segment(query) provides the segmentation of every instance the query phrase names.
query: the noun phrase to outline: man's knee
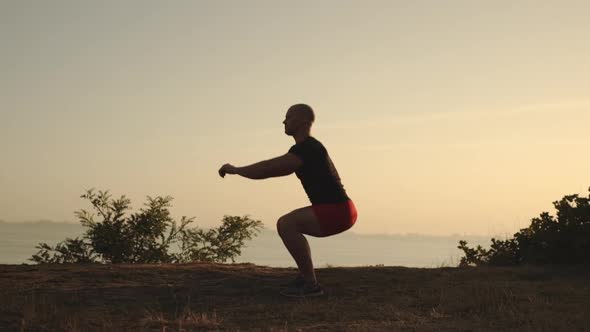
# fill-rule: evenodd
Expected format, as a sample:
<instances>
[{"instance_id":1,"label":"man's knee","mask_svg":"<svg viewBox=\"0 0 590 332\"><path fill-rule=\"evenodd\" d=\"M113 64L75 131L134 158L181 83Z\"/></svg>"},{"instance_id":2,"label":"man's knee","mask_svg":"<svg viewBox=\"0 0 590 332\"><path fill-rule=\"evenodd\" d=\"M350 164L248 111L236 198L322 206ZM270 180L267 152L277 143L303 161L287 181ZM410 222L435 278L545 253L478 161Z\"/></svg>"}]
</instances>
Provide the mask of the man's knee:
<instances>
[{"instance_id":1,"label":"man's knee","mask_svg":"<svg viewBox=\"0 0 590 332\"><path fill-rule=\"evenodd\" d=\"M288 218L285 217L287 216L283 216L278 219L277 224L277 231L280 236L284 236L290 232L292 227L291 223L290 223Z\"/></svg>"}]
</instances>

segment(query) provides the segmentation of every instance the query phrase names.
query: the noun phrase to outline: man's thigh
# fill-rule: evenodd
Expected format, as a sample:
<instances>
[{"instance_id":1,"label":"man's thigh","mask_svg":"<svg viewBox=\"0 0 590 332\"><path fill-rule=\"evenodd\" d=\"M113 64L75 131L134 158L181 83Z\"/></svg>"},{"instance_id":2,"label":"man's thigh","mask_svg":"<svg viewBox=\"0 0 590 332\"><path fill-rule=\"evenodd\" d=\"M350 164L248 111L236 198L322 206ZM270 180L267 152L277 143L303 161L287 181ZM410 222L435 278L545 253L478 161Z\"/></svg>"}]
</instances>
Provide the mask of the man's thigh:
<instances>
[{"instance_id":1,"label":"man's thigh","mask_svg":"<svg viewBox=\"0 0 590 332\"><path fill-rule=\"evenodd\" d=\"M322 237L323 233L318 219L313 211L311 206L301 208L297 209L281 217L282 222L286 223L288 227L294 227L298 232L309 235L318 237Z\"/></svg>"}]
</instances>

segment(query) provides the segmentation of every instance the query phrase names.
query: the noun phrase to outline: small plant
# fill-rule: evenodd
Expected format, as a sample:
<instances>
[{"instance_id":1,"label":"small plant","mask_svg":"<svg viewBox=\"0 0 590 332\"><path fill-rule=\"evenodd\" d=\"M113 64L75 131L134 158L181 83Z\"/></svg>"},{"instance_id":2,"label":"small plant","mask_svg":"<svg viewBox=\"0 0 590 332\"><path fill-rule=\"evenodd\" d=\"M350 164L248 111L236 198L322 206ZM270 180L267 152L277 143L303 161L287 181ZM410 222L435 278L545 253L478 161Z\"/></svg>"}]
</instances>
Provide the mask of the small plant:
<instances>
[{"instance_id":1,"label":"small plant","mask_svg":"<svg viewBox=\"0 0 590 332\"><path fill-rule=\"evenodd\" d=\"M174 261L183 263L192 261L221 262L223 263L229 260L235 263L235 258L239 256L245 241L252 239L254 232L259 230L261 226L261 221L251 219L247 216L226 216L223 217L222 225L217 228L207 230L199 229L183 229L180 233L181 253L174 256Z\"/></svg>"},{"instance_id":2,"label":"small plant","mask_svg":"<svg viewBox=\"0 0 590 332\"><path fill-rule=\"evenodd\" d=\"M53 248L45 243L41 243L35 247L40 250L30 260L40 263L91 263L96 261L96 256L90 246L82 240L78 238L75 239L67 238L64 241L60 242Z\"/></svg>"},{"instance_id":3,"label":"small plant","mask_svg":"<svg viewBox=\"0 0 590 332\"><path fill-rule=\"evenodd\" d=\"M198 228L188 228L188 225L194 222L194 217L188 218L183 216L179 224L171 218L169 209L173 197L149 197L145 207L137 213L126 216L126 212L130 209L130 200L124 196L114 200L106 190L95 193L92 188L80 197L89 200L95 213L83 209L75 213L82 225L88 228L82 238L67 238L53 247L43 242L35 247L40 250L29 260L38 263L183 263L195 261L221 262L234 261L240 254L245 241L251 239L262 227L262 221L251 219L247 216L224 216L221 226L206 231ZM171 253L170 248L175 245L180 247L180 253Z\"/></svg>"},{"instance_id":4,"label":"small plant","mask_svg":"<svg viewBox=\"0 0 590 332\"><path fill-rule=\"evenodd\" d=\"M590 194L588 198L576 194L564 196L560 201L552 202L557 211L557 216L555 217L546 212L541 213L539 217L533 218L529 227L525 228L514 234L513 239L499 240L492 238L492 243L490 249L485 249L478 245L475 249L468 247L466 241L460 240L458 248L463 251L464 255L461 259L460 266L501 265L536 264L567 264L590 263Z\"/></svg>"}]
</instances>

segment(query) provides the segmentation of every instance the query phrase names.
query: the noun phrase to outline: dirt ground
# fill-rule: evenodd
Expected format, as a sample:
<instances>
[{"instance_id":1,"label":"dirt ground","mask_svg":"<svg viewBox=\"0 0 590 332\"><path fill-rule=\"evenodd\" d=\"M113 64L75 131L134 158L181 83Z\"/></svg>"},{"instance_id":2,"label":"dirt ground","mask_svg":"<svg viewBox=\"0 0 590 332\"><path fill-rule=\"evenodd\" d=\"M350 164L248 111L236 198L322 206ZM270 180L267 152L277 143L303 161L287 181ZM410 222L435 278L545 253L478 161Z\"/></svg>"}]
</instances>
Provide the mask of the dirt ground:
<instances>
[{"instance_id":1,"label":"dirt ground","mask_svg":"<svg viewBox=\"0 0 590 332\"><path fill-rule=\"evenodd\" d=\"M0 265L0 331L308 331L590 331L590 267L584 267L456 268L427 269L394 267L321 268L317 270L319 280L326 292L325 296L308 299L292 299L279 296L280 284L294 277L294 269L261 267L249 264L195 264L138 265Z\"/></svg>"}]
</instances>

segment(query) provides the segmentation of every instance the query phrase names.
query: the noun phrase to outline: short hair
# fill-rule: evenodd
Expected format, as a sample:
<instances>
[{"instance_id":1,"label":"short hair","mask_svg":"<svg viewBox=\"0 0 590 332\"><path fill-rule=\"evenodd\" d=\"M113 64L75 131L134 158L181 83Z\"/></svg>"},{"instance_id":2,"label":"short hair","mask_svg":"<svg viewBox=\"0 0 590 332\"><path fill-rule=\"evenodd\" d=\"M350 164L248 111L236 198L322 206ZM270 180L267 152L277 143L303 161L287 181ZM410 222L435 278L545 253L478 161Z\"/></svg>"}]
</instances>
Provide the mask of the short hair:
<instances>
[{"instance_id":1,"label":"short hair","mask_svg":"<svg viewBox=\"0 0 590 332\"><path fill-rule=\"evenodd\" d=\"M296 104L290 107L290 108L302 113L306 119L310 121L312 124L315 120L315 115L313 110L309 105L305 104Z\"/></svg>"}]
</instances>

